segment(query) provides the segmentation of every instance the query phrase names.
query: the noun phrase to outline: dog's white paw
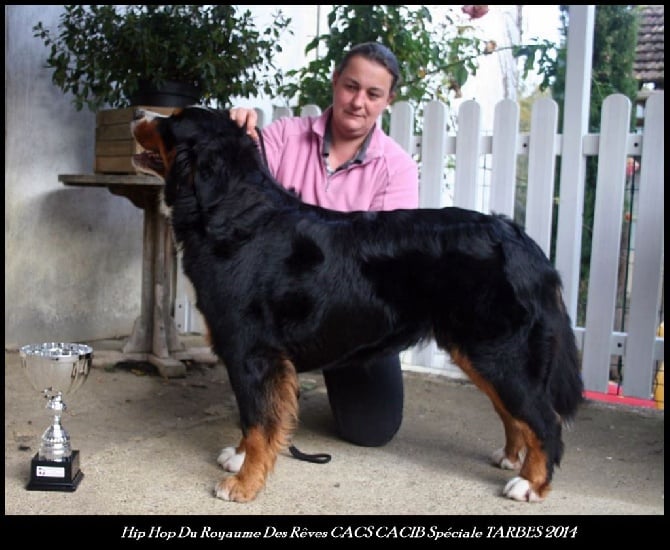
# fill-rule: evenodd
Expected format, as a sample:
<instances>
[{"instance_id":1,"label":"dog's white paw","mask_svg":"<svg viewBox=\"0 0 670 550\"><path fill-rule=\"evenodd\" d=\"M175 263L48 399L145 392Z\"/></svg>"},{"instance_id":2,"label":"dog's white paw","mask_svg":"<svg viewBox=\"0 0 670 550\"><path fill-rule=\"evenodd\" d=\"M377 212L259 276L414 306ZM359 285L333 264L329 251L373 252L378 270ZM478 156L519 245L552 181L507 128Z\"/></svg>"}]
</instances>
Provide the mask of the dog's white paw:
<instances>
[{"instance_id":1,"label":"dog's white paw","mask_svg":"<svg viewBox=\"0 0 670 550\"><path fill-rule=\"evenodd\" d=\"M214 489L214 493L217 498L227 501L231 501L229 488L221 483L217 483Z\"/></svg>"},{"instance_id":2,"label":"dog's white paw","mask_svg":"<svg viewBox=\"0 0 670 550\"><path fill-rule=\"evenodd\" d=\"M504 448L500 448L493 452L491 456L491 460L493 464L503 469L514 470L520 470L525 456L525 451L520 452L517 461L512 461L506 456Z\"/></svg>"},{"instance_id":3,"label":"dog's white paw","mask_svg":"<svg viewBox=\"0 0 670 550\"><path fill-rule=\"evenodd\" d=\"M222 486L219 482L214 487L214 495L222 500L230 500L230 492L227 487Z\"/></svg>"},{"instance_id":4,"label":"dog's white paw","mask_svg":"<svg viewBox=\"0 0 670 550\"><path fill-rule=\"evenodd\" d=\"M252 501L257 495L262 488L262 483L257 479L245 482L241 481L237 476L227 476L219 481L215 486L214 493L216 497L223 500L242 503Z\"/></svg>"},{"instance_id":5,"label":"dog's white paw","mask_svg":"<svg viewBox=\"0 0 670 550\"><path fill-rule=\"evenodd\" d=\"M543 500L537 493L531 489L529 481L522 477L516 476L509 481L505 486L503 490L503 495L514 500L528 502L539 502Z\"/></svg>"},{"instance_id":6,"label":"dog's white paw","mask_svg":"<svg viewBox=\"0 0 670 550\"><path fill-rule=\"evenodd\" d=\"M245 457L245 452L237 453L236 448L232 447L227 447L222 450L217 459L217 461L222 467L226 471L234 473L238 473L243 465ZM227 499L216 494L221 498Z\"/></svg>"}]
</instances>

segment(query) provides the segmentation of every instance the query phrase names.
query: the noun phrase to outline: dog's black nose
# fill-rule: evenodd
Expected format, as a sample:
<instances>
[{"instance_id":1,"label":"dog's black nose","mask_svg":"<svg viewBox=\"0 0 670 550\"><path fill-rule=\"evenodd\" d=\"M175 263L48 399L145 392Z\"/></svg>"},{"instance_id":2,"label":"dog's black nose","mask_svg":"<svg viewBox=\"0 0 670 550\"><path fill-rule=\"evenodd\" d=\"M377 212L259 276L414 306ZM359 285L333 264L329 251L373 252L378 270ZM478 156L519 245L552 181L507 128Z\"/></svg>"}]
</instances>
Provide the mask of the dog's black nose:
<instances>
[{"instance_id":1,"label":"dog's black nose","mask_svg":"<svg viewBox=\"0 0 670 550\"><path fill-rule=\"evenodd\" d=\"M145 111L144 110L140 108L136 108L133 112L133 120L138 120L142 119L145 115Z\"/></svg>"}]
</instances>

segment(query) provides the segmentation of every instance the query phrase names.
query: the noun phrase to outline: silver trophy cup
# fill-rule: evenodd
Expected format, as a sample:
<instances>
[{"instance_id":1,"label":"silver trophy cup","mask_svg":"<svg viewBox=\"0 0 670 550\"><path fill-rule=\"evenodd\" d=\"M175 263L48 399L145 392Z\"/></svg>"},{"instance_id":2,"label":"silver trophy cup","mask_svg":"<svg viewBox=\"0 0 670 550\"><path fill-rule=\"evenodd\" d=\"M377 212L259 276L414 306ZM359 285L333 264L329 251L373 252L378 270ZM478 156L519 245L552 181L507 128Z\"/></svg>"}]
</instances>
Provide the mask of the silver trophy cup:
<instances>
[{"instance_id":1,"label":"silver trophy cup","mask_svg":"<svg viewBox=\"0 0 670 550\"><path fill-rule=\"evenodd\" d=\"M38 453L31 460L31 475L27 490L75 491L83 476L79 466L79 451L72 449L70 436L63 426L61 420L62 413L67 409L62 396L75 392L86 380L91 367L93 351L90 346L82 344L48 342L20 347L21 366L33 387L47 398L46 408L54 413L53 423L43 433Z\"/></svg>"}]
</instances>

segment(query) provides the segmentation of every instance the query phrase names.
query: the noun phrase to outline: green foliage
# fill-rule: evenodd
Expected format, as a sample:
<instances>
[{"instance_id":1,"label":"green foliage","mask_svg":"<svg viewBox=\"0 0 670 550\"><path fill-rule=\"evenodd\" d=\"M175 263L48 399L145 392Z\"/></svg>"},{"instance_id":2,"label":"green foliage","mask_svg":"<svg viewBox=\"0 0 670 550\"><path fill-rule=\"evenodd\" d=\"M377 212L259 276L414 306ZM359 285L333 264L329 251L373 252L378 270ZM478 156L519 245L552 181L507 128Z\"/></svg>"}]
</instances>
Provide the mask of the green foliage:
<instances>
[{"instance_id":1,"label":"green foliage","mask_svg":"<svg viewBox=\"0 0 670 550\"><path fill-rule=\"evenodd\" d=\"M299 70L286 71L287 81L279 87L279 92L296 112L308 103L324 107L330 104L332 99L331 81L332 73L346 51L356 44L368 41L376 41L388 46L397 57L402 72L396 99L408 101L415 109L418 132L424 103L433 100L439 100L449 105L454 98L461 97L461 88L471 76L476 75L481 57L510 49L513 56L524 60L524 77L533 71L543 75L542 89L549 87L556 76L557 45L545 40L533 40L529 44L498 48L494 42L476 36L477 29L463 14L459 6L444 7L444 19L435 22L427 6L385 5L335 5L328 15L328 33L316 36L306 47L305 55L316 54L315 58ZM384 114L384 127L388 129L388 118Z\"/></svg>"},{"instance_id":2,"label":"green foliage","mask_svg":"<svg viewBox=\"0 0 670 550\"><path fill-rule=\"evenodd\" d=\"M633 69L639 24L638 19L638 5L597 5L595 13L595 21L591 106L590 127L591 131L597 131L600 126L600 113L603 101L609 94L618 93L626 95L634 105L638 89L638 84L633 75ZM631 119L631 131L635 120L634 113Z\"/></svg>"},{"instance_id":3,"label":"green foliage","mask_svg":"<svg viewBox=\"0 0 670 550\"><path fill-rule=\"evenodd\" d=\"M523 58L522 78L526 78L532 71L543 77L539 87L542 92L551 87L557 76L560 66L557 45L549 40L533 39L527 44L511 46L512 54L515 58Z\"/></svg>"},{"instance_id":4,"label":"green foliage","mask_svg":"<svg viewBox=\"0 0 670 550\"><path fill-rule=\"evenodd\" d=\"M272 63L274 54L281 51L279 40L290 24L290 19L284 18L280 11L276 15L273 24L260 31L256 29L250 11L239 12L235 6L225 5L206 6L194 5L92 5L88 6L66 5L55 33L40 22L33 27L34 36L40 38L49 49L46 67L53 69L52 82L64 91L72 93L74 106L80 111L85 105L93 111L103 106L122 107L129 105L129 97L137 91L141 80L148 80L157 86L166 81L176 81L194 84L201 90L203 103L215 101L223 105L233 96L252 97L260 93L273 94L284 76Z\"/></svg>"},{"instance_id":5,"label":"green foliage","mask_svg":"<svg viewBox=\"0 0 670 550\"><path fill-rule=\"evenodd\" d=\"M449 10L444 20L434 24L430 10L424 6L384 5L335 5L328 15L329 32L315 37L307 46L305 53L317 52L321 55L301 69L286 72L290 81L280 87L280 94L297 102L293 107L300 108L307 104L314 104L324 107L331 103L331 79L333 71L345 52L354 45L362 42L373 41L382 43L391 49L397 57L401 70L401 78L396 100L407 100L416 107L429 100L436 99L449 103L452 98L457 96L470 75L474 75L478 67L477 58L487 52L487 42L474 36L475 29L456 8Z\"/></svg>"},{"instance_id":6,"label":"green foliage","mask_svg":"<svg viewBox=\"0 0 670 550\"><path fill-rule=\"evenodd\" d=\"M589 127L589 132L599 132L602 103L607 96L616 93L625 94L634 104L637 94L638 84L633 75L633 68L639 24L638 17L638 5L597 5L595 12ZM553 97L559 105L560 111L559 121L563 120L563 107L565 94L566 49L564 45L559 51L555 67L549 70L554 76L554 82L551 88ZM569 22L567 7L561 6L562 35L566 36ZM635 117L633 112L630 120L632 130Z\"/></svg>"}]
</instances>

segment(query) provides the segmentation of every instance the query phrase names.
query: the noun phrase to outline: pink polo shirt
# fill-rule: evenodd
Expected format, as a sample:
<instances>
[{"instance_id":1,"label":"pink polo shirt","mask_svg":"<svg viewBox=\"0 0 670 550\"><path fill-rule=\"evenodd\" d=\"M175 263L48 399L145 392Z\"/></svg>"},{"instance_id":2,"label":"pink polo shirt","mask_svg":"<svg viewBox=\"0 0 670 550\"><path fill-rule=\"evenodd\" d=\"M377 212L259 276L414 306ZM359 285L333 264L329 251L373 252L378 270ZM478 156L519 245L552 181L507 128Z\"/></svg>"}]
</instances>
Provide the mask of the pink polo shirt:
<instances>
[{"instance_id":1,"label":"pink polo shirt","mask_svg":"<svg viewBox=\"0 0 670 550\"><path fill-rule=\"evenodd\" d=\"M363 162L351 164L346 168L328 176L322 156L324 136L331 107L317 117L294 117L278 119L262 130L268 165L272 174L284 187L297 193L304 202L339 211L376 211L418 207L418 164L391 138L375 125Z\"/></svg>"}]
</instances>

